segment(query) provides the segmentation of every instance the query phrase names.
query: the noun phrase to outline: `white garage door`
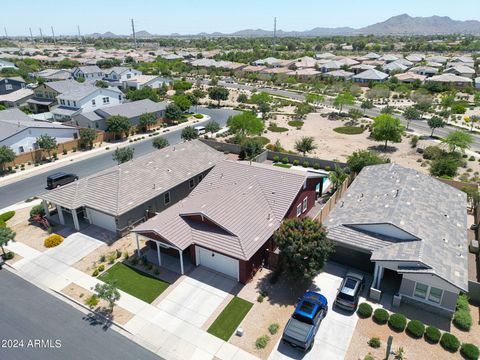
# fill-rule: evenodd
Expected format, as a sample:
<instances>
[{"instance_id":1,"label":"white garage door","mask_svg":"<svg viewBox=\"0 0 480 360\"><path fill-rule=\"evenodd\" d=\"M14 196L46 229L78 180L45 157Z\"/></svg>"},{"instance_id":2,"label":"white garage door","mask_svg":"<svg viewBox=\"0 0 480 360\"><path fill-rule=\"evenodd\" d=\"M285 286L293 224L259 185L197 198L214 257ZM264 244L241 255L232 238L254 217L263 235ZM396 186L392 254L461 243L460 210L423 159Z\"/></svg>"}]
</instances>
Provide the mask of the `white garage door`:
<instances>
[{"instance_id":1,"label":"white garage door","mask_svg":"<svg viewBox=\"0 0 480 360\"><path fill-rule=\"evenodd\" d=\"M116 226L115 219L114 217L95 210L89 209L87 207L87 216L90 221L91 224L98 226L110 231L115 232L116 232Z\"/></svg>"},{"instance_id":2,"label":"white garage door","mask_svg":"<svg viewBox=\"0 0 480 360\"><path fill-rule=\"evenodd\" d=\"M234 278L238 280L239 264L238 260L225 256L219 253L208 250L197 246L197 254L198 264L204 266L221 273L225 274Z\"/></svg>"}]
</instances>

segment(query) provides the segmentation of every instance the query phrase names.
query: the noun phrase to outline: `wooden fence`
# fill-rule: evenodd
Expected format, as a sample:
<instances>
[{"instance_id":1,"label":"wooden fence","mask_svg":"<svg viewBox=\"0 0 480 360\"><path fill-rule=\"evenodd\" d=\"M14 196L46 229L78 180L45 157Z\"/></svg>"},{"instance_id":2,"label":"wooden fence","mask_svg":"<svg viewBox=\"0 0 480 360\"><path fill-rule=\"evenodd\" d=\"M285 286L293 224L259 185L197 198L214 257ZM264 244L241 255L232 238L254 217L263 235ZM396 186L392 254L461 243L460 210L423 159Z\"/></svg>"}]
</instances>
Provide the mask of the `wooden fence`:
<instances>
[{"instance_id":1,"label":"wooden fence","mask_svg":"<svg viewBox=\"0 0 480 360\"><path fill-rule=\"evenodd\" d=\"M334 207L338 202L344 194L354 179L356 175L352 174L342 183L342 186L337 189L323 206L321 210L313 219L317 220L322 223L324 222L329 213Z\"/></svg>"}]
</instances>

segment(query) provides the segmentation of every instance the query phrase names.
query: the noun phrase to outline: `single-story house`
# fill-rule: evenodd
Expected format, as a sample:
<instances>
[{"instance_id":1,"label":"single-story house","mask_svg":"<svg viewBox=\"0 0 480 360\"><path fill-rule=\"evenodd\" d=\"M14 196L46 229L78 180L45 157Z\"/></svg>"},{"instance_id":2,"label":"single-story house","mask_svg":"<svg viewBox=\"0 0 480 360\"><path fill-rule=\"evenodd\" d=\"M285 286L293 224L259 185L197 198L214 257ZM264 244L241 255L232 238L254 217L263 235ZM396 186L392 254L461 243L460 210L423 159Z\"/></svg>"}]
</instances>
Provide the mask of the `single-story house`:
<instances>
[{"instance_id":1,"label":"single-story house","mask_svg":"<svg viewBox=\"0 0 480 360\"><path fill-rule=\"evenodd\" d=\"M389 76L389 75L380 71L374 69L370 69L360 73L353 76L352 77L353 81L356 83L367 85L372 82L384 82Z\"/></svg>"},{"instance_id":2,"label":"single-story house","mask_svg":"<svg viewBox=\"0 0 480 360\"><path fill-rule=\"evenodd\" d=\"M336 245L334 259L354 266L373 271L374 275L371 293L382 291L382 281L388 281L387 285L398 284L398 294L402 301L415 304L432 311L451 316L455 310L457 298L460 292L466 292L468 288L467 200L465 193L436 179L412 169L393 164L366 166L356 178L325 220L328 236ZM381 280L386 276L389 280Z\"/></svg>"},{"instance_id":3,"label":"single-story house","mask_svg":"<svg viewBox=\"0 0 480 360\"><path fill-rule=\"evenodd\" d=\"M464 77L471 78L475 77L476 73L474 69L472 67L465 65L459 64L455 64L457 65L448 68L444 70L444 73L449 73Z\"/></svg>"},{"instance_id":4,"label":"single-story house","mask_svg":"<svg viewBox=\"0 0 480 360\"><path fill-rule=\"evenodd\" d=\"M151 75L137 75L121 82L124 89L141 89L145 87L149 87L153 89L157 89L161 87L165 84L169 86L174 82L170 79L159 76Z\"/></svg>"},{"instance_id":5,"label":"single-story house","mask_svg":"<svg viewBox=\"0 0 480 360\"><path fill-rule=\"evenodd\" d=\"M78 128L45 121L36 121L17 108L0 111L0 146L9 146L17 155L26 152L38 149L37 138L41 135L46 134L56 138L58 144L78 138Z\"/></svg>"},{"instance_id":6,"label":"single-story house","mask_svg":"<svg viewBox=\"0 0 480 360\"><path fill-rule=\"evenodd\" d=\"M17 70L18 69L15 65L14 63L4 60L0 59L0 70L10 68L8 69L13 69Z\"/></svg>"},{"instance_id":7,"label":"single-story house","mask_svg":"<svg viewBox=\"0 0 480 360\"><path fill-rule=\"evenodd\" d=\"M219 161L225 158L224 154L217 151L197 140L175 145L144 155L122 164L104 170L98 173L64 186L39 195L43 202L47 217L52 218L62 224L67 224L80 231L82 223L92 224L117 234L122 234L126 232L134 225L146 219L149 214L154 214L185 198L192 190L214 166Z\"/></svg>"},{"instance_id":8,"label":"single-story house","mask_svg":"<svg viewBox=\"0 0 480 360\"><path fill-rule=\"evenodd\" d=\"M457 88L464 88L469 86L473 84L473 79L466 77L464 77L449 73L444 73L444 74L433 76L429 78L426 79L426 81L447 84L451 84Z\"/></svg>"},{"instance_id":9,"label":"single-story house","mask_svg":"<svg viewBox=\"0 0 480 360\"><path fill-rule=\"evenodd\" d=\"M416 81L421 81L419 82L423 83L427 77L424 75L422 75L408 71L408 72L393 75L394 77L398 79L399 82L408 83L412 83Z\"/></svg>"},{"instance_id":10,"label":"single-story house","mask_svg":"<svg viewBox=\"0 0 480 360\"><path fill-rule=\"evenodd\" d=\"M416 73L422 75L426 75L424 76L430 77L435 75L438 74L439 70L437 68L429 66L418 66L410 69L410 72Z\"/></svg>"},{"instance_id":11,"label":"single-story house","mask_svg":"<svg viewBox=\"0 0 480 360\"><path fill-rule=\"evenodd\" d=\"M89 112L83 112L78 114L73 117L70 123L81 128L91 128L105 131L107 128L107 119L112 116L118 115L127 117L134 126L138 125L140 116L146 113L154 113L158 119L164 118L167 102L160 102L156 103L149 99L145 99L137 101L125 103L118 105L106 107Z\"/></svg>"},{"instance_id":12,"label":"single-story house","mask_svg":"<svg viewBox=\"0 0 480 360\"><path fill-rule=\"evenodd\" d=\"M321 72L316 70L313 68L300 68L302 69L293 70L286 73L287 75L294 76L301 78L305 78L318 77L321 73Z\"/></svg>"},{"instance_id":13,"label":"single-story house","mask_svg":"<svg viewBox=\"0 0 480 360\"><path fill-rule=\"evenodd\" d=\"M1 104L7 107L20 107L26 104L28 100L32 97L34 93L32 89L22 88L10 93L5 93L7 94L0 95L0 104Z\"/></svg>"},{"instance_id":14,"label":"single-story house","mask_svg":"<svg viewBox=\"0 0 480 360\"><path fill-rule=\"evenodd\" d=\"M330 77L336 79L338 79L349 80L354 74L355 73L343 70L334 70L336 71L332 71L324 73L323 73L322 77Z\"/></svg>"},{"instance_id":15,"label":"single-story house","mask_svg":"<svg viewBox=\"0 0 480 360\"><path fill-rule=\"evenodd\" d=\"M382 68L386 73L397 72L403 72L407 70L408 68L408 67L396 61L392 62L390 62L384 65Z\"/></svg>"},{"instance_id":16,"label":"single-story house","mask_svg":"<svg viewBox=\"0 0 480 360\"><path fill-rule=\"evenodd\" d=\"M133 229L134 234L139 238L153 242L159 255L162 248L172 249L181 255L185 252L189 255L193 264L204 266L231 277L242 283L247 283L266 260L269 251L275 251L275 246L272 237L285 218L304 217L315 204L317 187L322 185L323 175L277 168L263 164L225 160L218 163L188 197ZM183 256L179 258L183 265Z\"/></svg>"}]
</instances>

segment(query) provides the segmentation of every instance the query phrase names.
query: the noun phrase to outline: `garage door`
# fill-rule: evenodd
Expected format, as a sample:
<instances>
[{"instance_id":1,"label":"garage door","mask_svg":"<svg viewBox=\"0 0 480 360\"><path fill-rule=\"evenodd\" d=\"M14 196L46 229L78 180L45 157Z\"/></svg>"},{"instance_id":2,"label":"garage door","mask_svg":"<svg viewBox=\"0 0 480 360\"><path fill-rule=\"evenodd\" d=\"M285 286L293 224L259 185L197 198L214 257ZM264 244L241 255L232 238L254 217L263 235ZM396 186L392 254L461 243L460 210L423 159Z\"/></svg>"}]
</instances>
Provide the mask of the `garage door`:
<instances>
[{"instance_id":1,"label":"garage door","mask_svg":"<svg viewBox=\"0 0 480 360\"><path fill-rule=\"evenodd\" d=\"M198 264L206 267L234 278L238 280L239 263L238 260L225 256L219 253L208 250L197 246L198 252L197 254Z\"/></svg>"},{"instance_id":2,"label":"garage door","mask_svg":"<svg viewBox=\"0 0 480 360\"><path fill-rule=\"evenodd\" d=\"M112 216L105 214L101 212L90 209L87 208L87 216L90 221L91 224L98 226L110 231L115 232L116 232L116 227L115 218Z\"/></svg>"},{"instance_id":3,"label":"garage door","mask_svg":"<svg viewBox=\"0 0 480 360\"><path fill-rule=\"evenodd\" d=\"M363 252L353 249L342 246L336 245L334 253L330 256L330 260L352 267L357 268L360 270L367 272L373 272L374 267L374 263L370 260L371 254Z\"/></svg>"}]
</instances>

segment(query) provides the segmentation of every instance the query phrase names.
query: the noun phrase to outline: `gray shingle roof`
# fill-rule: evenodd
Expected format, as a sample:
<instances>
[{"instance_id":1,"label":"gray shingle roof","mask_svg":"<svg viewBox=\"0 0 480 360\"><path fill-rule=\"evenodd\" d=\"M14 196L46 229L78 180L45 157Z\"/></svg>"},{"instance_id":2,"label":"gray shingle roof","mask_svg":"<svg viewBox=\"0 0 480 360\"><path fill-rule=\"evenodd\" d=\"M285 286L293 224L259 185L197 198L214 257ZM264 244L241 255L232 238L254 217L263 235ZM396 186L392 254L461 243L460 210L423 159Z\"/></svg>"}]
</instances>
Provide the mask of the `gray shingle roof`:
<instances>
[{"instance_id":1,"label":"gray shingle roof","mask_svg":"<svg viewBox=\"0 0 480 360\"><path fill-rule=\"evenodd\" d=\"M268 167L255 164L242 163L225 160L217 164L187 198L176 204L134 229L137 232L154 232L181 249L185 249L192 243L241 259L247 260L270 238L281 223L307 178L307 173L282 171L270 166ZM193 220L199 214L217 226Z\"/></svg>"},{"instance_id":2,"label":"gray shingle roof","mask_svg":"<svg viewBox=\"0 0 480 360\"><path fill-rule=\"evenodd\" d=\"M420 173L414 170L394 164L366 166L357 177L341 200L330 213L325 222L332 240L346 243L372 252L372 260L413 261L423 263L432 269L437 275L461 289L466 290L468 275L467 266L468 260L466 194L429 176ZM360 224L389 224L411 235L407 240L394 239L357 229Z\"/></svg>"},{"instance_id":3,"label":"gray shingle roof","mask_svg":"<svg viewBox=\"0 0 480 360\"><path fill-rule=\"evenodd\" d=\"M85 74L100 73L103 71L96 65L89 65L87 66L79 66L78 69Z\"/></svg>"},{"instance_id":4,"label":"gray shingle roof","mask_svg":"<svg viewBox=\"0 0 480 360\"><path fill-rule=\"evenodd\" d=\"M120 105L111 106L96 110L97 114L104 117L119 115L124 116L130 118L136 117L146 113L154 113L165 110L168 102L162 102L156 103L149 99L142 100L120 104Z\"/></svg>"},{"instance_id":5,"label":"gray shingle roof","mask_svg":"<svg viewBox=\"0 0 480 360\"><path fill-rule=\"evenodd\" d=\"M225 155L196 140L190 142L167 147L105 170L86 178L57 189L38 195L43 199L70 209L86 206L115 216L120 215L156 197L183 182L213 167L215 163L223 159Z\"/></svg>"},{"instance_id":6,"label":"gray shingle roof","mask_svg":"<svg viewBox=\"0 0 480 360\"><path fill-rule=\"evenodd\" d=\"M387 79L389 75L377 70L373 69L370 69L353 76L354 79L375 80L382 80Z\"/></svg>"},{"instance_id":7,"label":"gray shingle roof","mask_svg":"<svg viewBox=\"0 0 480 360\"><path fill-rule=\"evenodd\" d=\"M55 91L61 94L64 93L68 93L73 91L79 88L86 87L92 87L92 85L87 84L78 82L70 79L71 80L64 80L45 83L45 86L49 87Z\"/></svg>"}]
</instances>

